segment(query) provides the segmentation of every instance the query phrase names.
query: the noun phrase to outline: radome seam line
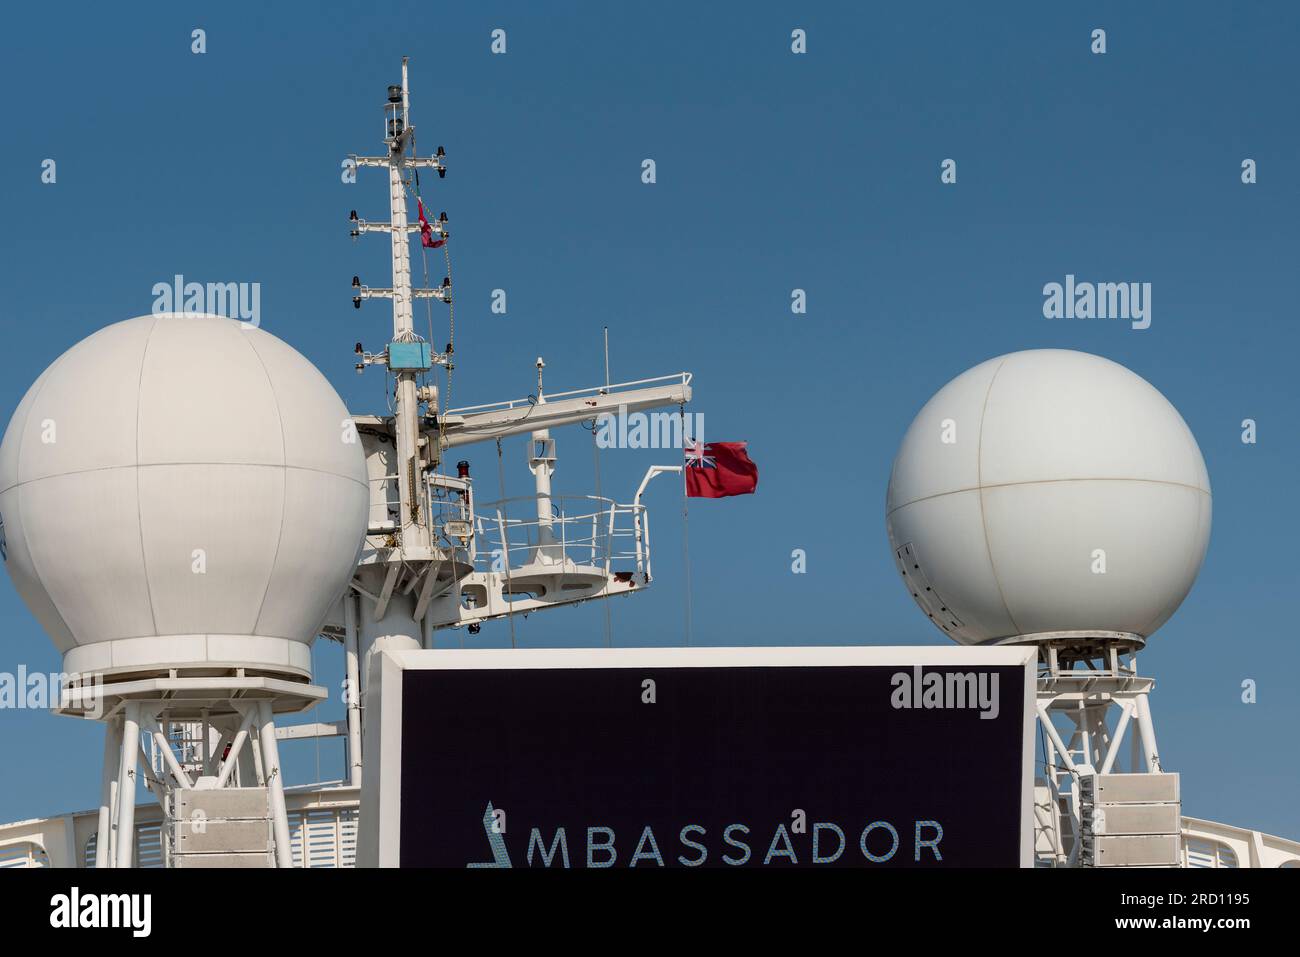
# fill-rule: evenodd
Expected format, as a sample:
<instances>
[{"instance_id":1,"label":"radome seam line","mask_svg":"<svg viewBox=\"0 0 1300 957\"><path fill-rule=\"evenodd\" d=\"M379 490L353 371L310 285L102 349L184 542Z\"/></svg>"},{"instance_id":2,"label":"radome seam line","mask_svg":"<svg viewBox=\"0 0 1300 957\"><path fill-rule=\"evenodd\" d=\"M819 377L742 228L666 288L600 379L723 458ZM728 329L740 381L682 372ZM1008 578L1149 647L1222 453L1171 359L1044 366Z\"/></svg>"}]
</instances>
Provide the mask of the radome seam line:
<instances>
[{"instance_id":1,"label":"radome seam line","mask_svg":"<svg viewBox=\"0 0 1300 957\"><path fill-rule=\"evenodd\" d=\"M260 462L181 461L177 462L133 463L72 470L61 472L26 480L0 490L0 494L19 487L55 478L110 470L202 466L218 466L290 469L317 473L350 482L368 490L366 483L338 473L310 466L279 464Z\"/></svg>"},{"instance_id":2,"label":"radome seam line","mask_svg":"<svg viewBox=\"0 0 1300 957\"><path fill-rule=\"evenodd\" d=\"M982 466L982 437L988 402L997 377L1007 360L1003 359L994 372L990 380L982 406L977 444L977 481L979 488L977 493L982 529L991 571L1004 608L1013 627L1018 634L1023 632L1011 611L1000 582L990 543L983 497Z\"/></svg>"},{"instance_id":3,"label":"radome seam line","mask_svg":"<svg viewBox=\"0 0 1300 957\"><path fill-rule=\"evenodd\" d=\"M159 633L156 611L152 597L152 591L148 569L143 525L142 496L140 485L140 423L143 374L147 358L148 347L157 328L158 319L155 318L146 337L141 356L136 392L137 415L135 433L135 470L137 501L137 519L143 576L154 632Z\"/></svg>"},{"instance_id":4,"label":"radome seam line","mask_svg":"<svg viewBox=\"0 0 1300 957\"><path fill-rule=\"evenodd\" d=\"M281 475L282 494L280 523L275 551L263 595L254 619L253 630L257 631L272 581L275 576L279 554L283 540L288 497L288 486L287 475ZM272 378L262 358L249 337L245 336L242 329L238 332L253 353L259 365L263 370L275 408L280 427L282 449L281 454L282 462L287 464L287 445L285 437L283 418Z\"/></svg>"},{"instance_id":5,"label":"radome seam line","mask_svg":"<svg viewBox=\"0 0 1300 957\"><path fill-rule=\"evenodd\" d=\"M1109 481L1164 485L1188 489L1209 496L1211 492L1198 486L1165 480L1152 479L1095 476L1097 477L1081 477L1033 480L985 484L940 492L914 499L890 509L886 515L890 515L910 505L943 497L968 492L980 492L986 490L1026 485L1036 485L1078 482L1096 482Z\"/></svg>"}]
</instances>

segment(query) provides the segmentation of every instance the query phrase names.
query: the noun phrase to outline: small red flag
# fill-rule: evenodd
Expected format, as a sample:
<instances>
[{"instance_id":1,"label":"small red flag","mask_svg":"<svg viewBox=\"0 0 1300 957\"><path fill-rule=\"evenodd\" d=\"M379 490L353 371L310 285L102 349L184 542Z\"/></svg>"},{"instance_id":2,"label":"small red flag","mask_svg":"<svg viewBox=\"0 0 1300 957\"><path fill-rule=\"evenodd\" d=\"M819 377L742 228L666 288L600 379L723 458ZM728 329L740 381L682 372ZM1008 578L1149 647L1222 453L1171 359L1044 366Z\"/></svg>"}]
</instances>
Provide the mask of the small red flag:
<instances>
[{"instance_id":1,"label":"small red flag","mask_svg":"<svg viewBox=\"0 0 1300 957\"><path fill-rule=\"evenodd\" d=\"M715 498L755 493L758 481L757 465L748 458L745 442L718 442L706 444L697 441L685 449L685 475L687 496Z\"/></svg>"},{"instance_id":2,"label":"small red flag","mask_svg":"<svg viewBox=\"0 0 1300 957\"><path fill-rule=\"evenodd\" d=\"M441 238L437 240L433 240L433 235L432 228L426 218L422 203L422 201L418 200L418 216L422 242L422 246L428 248L438 248L445 244L445 239Z\"/></svg>"}]
</instances>

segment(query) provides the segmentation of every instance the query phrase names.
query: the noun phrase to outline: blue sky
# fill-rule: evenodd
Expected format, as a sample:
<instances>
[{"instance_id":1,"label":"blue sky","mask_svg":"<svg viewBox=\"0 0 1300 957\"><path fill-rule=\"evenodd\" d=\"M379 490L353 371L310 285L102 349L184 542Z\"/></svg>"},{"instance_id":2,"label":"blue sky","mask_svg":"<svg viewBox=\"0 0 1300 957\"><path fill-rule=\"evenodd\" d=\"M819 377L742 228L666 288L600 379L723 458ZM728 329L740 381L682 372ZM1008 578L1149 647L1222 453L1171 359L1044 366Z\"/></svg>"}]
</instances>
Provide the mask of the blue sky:
<instances>
[{"instance_id":1,"label":"blue sky","mask_svg":"<svg viewBox=\"0 0 1300 957\"><path fill-rule=\"evenodd\" d=\"M593 385L602 378L601 327L609 325L615 381L690 369L709 439L748 441L761 476L758 496L690 503L689 530L693 633L697 644L943 644L895 579L882 510L892 456L913 414L949 378L994 354L1039 346L1089 350L1130 366L1175 403L1199 440L1214 485L1214 532L1199 583L1141 660L1159 684L1153 703L1163 762L1184 775L1184 812L1300 838L1293 731L1300 719L1293 612L1297 573L1295 273L1300 187L1289 166L1300 151L1292 101L1299 9L1265 4L909 5L661 4L390 4L381 15L361 5L231 5L15 6L0 42L4 143L0 166L7 231L0 267L0 421L53 358L97 327L151 310L153 284L171 278L262 283L262 325L316 362L357 413L384 409L383 374L353 375L352 343L381 347L391 319L383 304L351 309L350 276L386 286L386 242L348 240L346 213L387 218L380 173L343 185L339 165L348 152L378 152L383 94L408 53L421 150L445 145L450 174L423 182L431 207L449 212L457 296L455 405L519 397L533 391L533 359L544 354L550 390ZM0 713L0 821L93 805L100 731L37 711ZM649 593L610 605L615 645L673 645L683 641L682 502L663 479L650 493L657 579ZM1043 319L1042 286L1066 276L1153 284L1153 326ZM0 670L57 670L59 660L5 577L0 586ZM604 608L589 605L516 623L523 645L603 644ZM561 430L556 491L586 493L595 485L590 436ZM602 452L602 487L625 500L660 451ZM521 439L506 443L508 492L528 492ZM315 777L315 745L289 744L291 781ZM338 685L338 646L317 647L322 683ZM473 448L474 472L495 489L495 452ZM339 775L342 751L334 741L321 748L322 775ZM473 640L484 647L509 643L507 628L495 624ZM808 31L808 54L790 54L792 28ZM790 574L791 549L807 550L808 574ZM940 184L939 163L957 159L958 184ZM1258 420L1259 443L1241 444L1240 421ZM491 289L507 290L508 314L490 313ZM807 290L807 315L790 313L791 289ZM489 53L492 29L507 30L507 54ZM1241 161L1257 160L1258 184L1241 184ZM1106 29L1108 53L1090 53L1090 32ZM190 53L193 28L207 30L207 54ZM1245 678L1258 681L1258 704L1240 703ZM57 160L57 184L40 183L44 158ZM657 161L657 183L640 182L644 158ZM336 698L318 717L341 716Z\"/></svg>"}]
</instances>

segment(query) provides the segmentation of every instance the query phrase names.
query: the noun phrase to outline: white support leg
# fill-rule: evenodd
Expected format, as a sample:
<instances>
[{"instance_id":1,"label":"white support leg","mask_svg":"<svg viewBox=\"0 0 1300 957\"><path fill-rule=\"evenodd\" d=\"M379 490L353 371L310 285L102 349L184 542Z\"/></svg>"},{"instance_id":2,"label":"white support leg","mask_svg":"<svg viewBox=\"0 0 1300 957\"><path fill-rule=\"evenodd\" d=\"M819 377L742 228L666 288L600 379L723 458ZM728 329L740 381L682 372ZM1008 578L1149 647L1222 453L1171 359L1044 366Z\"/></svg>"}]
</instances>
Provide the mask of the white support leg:
<instances>
[{"instance_id":1,"label":"white support leg","mask_svg":"<svg viewBox=\"0 0 1300 957\"><path fill-rule=\"evenodd\" d=\"M200 733L201 745L201 750L198 754L196 760L198 769L197 773L200 777L207 773L206 769L210 763L213 749L220 735L211 725L209 711L205 707L201 714L201 729Z\"/></svg>"},{"instance_id":2,"label":"white support leg","mask_svg":"<svg viewBox=\"0 0 1300 957\"><path fill-rule=\"evenodd\" d=\"M1112 771L1122 745L1127 728L1132 716L1132 707L1129 703L1120 701L1118 704L1121 710L1116 726L1114 735L1108 746L1106 756L1099 773L1108 774Z\"/></svg>"},{"instance_id":3,"label":"white support leg","mask_svg":"<svg viewBox=\"0 0 1300 957\"><path fill-rule=\"evenodd\" d=\"M261 735L260 728L261 721L260 712L255 709L254 714L256 719L255 724L256 728L254 746L248 748L244 751L251 765L251 781L255 781L258 786L266 787L269 782L267 770L262 759ZM241 781L244 773L241 768Z\"/></svg>"},{"instance_id":4,"label":"white support leg","mask_svg":"<svg viewBox=\"0 0 1300 957\"><path fill-rule=\"evenodd\" d=\"M1083 762L1089 765L1093 765L1093 744L1088 711L1081 700L1077 709L1072 716L1076 725Z\"/></svg>"},{"instance_id":5,"label":"white support leg","mask_svg":"<svg viewBox=\"0 0 1300 957\"><path fill-rule=\"evenodd\" d=\"M284 868L292 867L292 851L283 784L283 779L278 752L271 702L265 700L258 702L259 730L259 741L261 745L263 764L269 795L275 841L275 848L277 867Z\"/></svg>"},{"instance_id":6,"label":"white support leg","mask_svg":"<svg viewBox=\"0 0 1300 957\"><path fill-rule=\"evenodd\" d=\"M211 744L203 765L203 776L211 776L219 773L222 763L222 755L226 745L230 743L230 732L213 726L211 730Z\"/></svg>"},{"instance_id":7,"label":"white support leg","mask_svg":"<svg viewBox=\"0 0 1300 957\"><path fill-rule=\"evenodd\" d=\"M1142 768L1140 755L1141 743L1140 739L1141 737L1140 730L1136 729L1130 736L1130 752L1129 769L1130 773L1138 773ZM1132 705L1135 715L1137 706L1135 700Z\"/></svg>"},{"instance_id":8,"label":"white support leg","mask_svg":"<svg viewBox=\"0 0 1300 957\"><path fill-rule=\"evenodd\" d=\"M1102 764L1113 749L1113 740L1107 718L1111 701L1104 705L1088 709L1092 722L1092 729L1093 755L1090 762L1095 766Z\"/></svg>"},{"instance_id":9,"label":"white support leg","mask_svg":"<svg viewBox=\"0 0 1300 957\"><path fill-rule=\"evenodd\" d=\"M1144 770L1151 773L1160 772L1160 766L1148 695L1144 693L1137 696L1135 704L1137 713L1138 726L1140 733L1143 761L1145 766Z\"/></svg>"},{"instance_id":10,"label":"white support leg","mask_svg":"<svg viewBox=\"0 0 1300 957\"><path fill-rule=\"evenodd\" d=\"M359 649L358 626L358 597L350 590L344 595L346 676L347 686L347 711L349 782L353 787L360 787L362 780L362 741L360 707ZM426 614L426 623L430 620Z\"/></svg>"},{"instance_id":11,"label":"white support leg","mask_svg":"<svg viewBox=\"0 0 1300 957\"><path fill-rule=\"evenodd\" d=\"M106 722L101 781L101 800L99 805L95 868L112 868L114 863L113 852L113 815L117 789L118 764L122 748L122 718L116 717Z\"/></svg>"},{"instance_id":12,"label":"white support leg","mask_svg":"<svg viewBox=\"0 0 1300 957\"><path fill-rule=\"evenodd\" d=\"M259 747L257 743L255 733L250 730L246 745L240 750L234 770L234 779L237 787L256 787L265 784L259 776L260 768L260 760L255 760ZM257 713L256 706L252 707L253 723L256 723Z\"/></svg>"},{"instance_id":13,"label":"white support leg","mask_svg":"<svg viewBox=\"0 0 1300 957\"><path fill-rule=\"evenodd\" d=\"M155 779L147 770L144 775L146 785L158 801L165 817L169 814L168 793L164 788L161 782ZM142 767L151 770L149 757L142 744L140 748L140 756L143 760Z\"/></svg>"},{"instance_id":14,"label":"white support leg","mask_svg":"<svg viewBox=\"0 0 1300 957\"><path fill-rule=\"evenodd\" d=\"M224 788L228 783L232 774L240 761L244 745L248 737L256 716L256 710L250 707L244 712L243 719L232 741L229 752L221 763L216 788Z\"/></svg>"},{"instance_id":15,"label":"white support leg","mask_svg":"<svg viewBox=\"0 0 1300 957\"><path fill-rule=\"evenodd\" d=\"M135 773L140 744L139 740L141 704L135 702L127 702L121 741L118 786L118 821L115 854L115 868L130 868L133 863L134 841L134 819L136 790Z\"/></svg>"}]
</instances>

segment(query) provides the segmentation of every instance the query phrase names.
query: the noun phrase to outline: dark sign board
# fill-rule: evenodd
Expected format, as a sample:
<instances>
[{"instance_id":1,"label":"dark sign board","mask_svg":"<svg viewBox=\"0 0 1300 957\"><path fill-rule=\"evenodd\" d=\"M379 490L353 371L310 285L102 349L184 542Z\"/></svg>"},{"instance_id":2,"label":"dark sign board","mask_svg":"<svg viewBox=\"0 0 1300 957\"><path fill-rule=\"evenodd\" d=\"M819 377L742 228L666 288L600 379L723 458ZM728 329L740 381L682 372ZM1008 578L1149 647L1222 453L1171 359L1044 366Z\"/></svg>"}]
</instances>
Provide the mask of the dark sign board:
<instances>
[{"instance_id":1,"label":"dark sign board","mask_svg":"<svg viewBox=\"0 0 1300 957\"><path fill-rule=\"evenodd\" d=\"M849 648L398 652L383 669L379 716L368 699L362 863L426 867L1017 867L1028 862L1033 719L1031 649Z\"/></svg>"}]
</instances>

